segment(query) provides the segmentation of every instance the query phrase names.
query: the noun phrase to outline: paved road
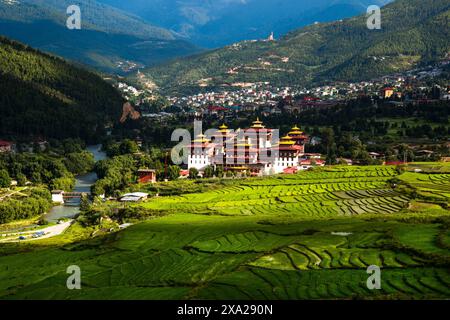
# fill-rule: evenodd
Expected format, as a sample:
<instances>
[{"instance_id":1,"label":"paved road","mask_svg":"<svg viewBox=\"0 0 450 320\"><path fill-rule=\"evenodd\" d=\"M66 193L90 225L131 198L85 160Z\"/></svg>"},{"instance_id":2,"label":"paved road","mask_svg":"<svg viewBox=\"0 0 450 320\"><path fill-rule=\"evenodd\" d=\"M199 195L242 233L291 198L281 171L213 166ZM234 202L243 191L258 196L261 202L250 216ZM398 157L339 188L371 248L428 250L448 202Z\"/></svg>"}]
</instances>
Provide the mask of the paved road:
<instances>
[{"instance_id":1,"label":"paved road","mask_svg":"<svg viewBox=\"0 0 450 320\"><path fill-rule=\"evenodd\" d=\"M6 243L7 242L26 242L39 240L49 238L60 235L68 229L74 220L70 220L61 224L59 224L42 229L34 230L20 233L16 233L8 234L8 236L14 236L14 238L6 239L0 239L0 243L2 242ZM43 232L46 234L38 238L32 238L32 235L37 232ZM28 238L25 240L19 240L18 237L20 236L24 236Z\"/></svg>"}]
</instances>

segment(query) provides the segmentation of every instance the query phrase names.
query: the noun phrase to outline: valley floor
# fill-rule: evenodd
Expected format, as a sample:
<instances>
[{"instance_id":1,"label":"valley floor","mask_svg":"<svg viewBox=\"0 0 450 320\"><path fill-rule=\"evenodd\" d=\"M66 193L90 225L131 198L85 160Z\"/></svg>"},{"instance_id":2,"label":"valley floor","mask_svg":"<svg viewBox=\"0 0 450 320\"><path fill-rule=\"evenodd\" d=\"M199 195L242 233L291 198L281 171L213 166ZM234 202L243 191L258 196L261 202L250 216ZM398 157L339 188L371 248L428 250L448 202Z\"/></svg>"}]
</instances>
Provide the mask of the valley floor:
<instances>
[{"instance_id":1,"label":"valley floor","mask_svg":"<svg viewBox=\"0 0 450 320\"><path fill-rule=\"evenodd\" d=\"M423 168L424 172L398 172L395 167L335 167L289 176L243 180L240 184L196 194L156 198L135 206L166 212L165 216L136 224L123 231L83 241L72 241L65 244L47 243L43 240L17 247L0 245L0 299L322 299L448 299L450 295L450 214L449 207L450 175L439 168ZM67 290L67 269L70 265L80 266L82 290ZM367 289L367 268L370 264L381 267L381 290ZM63 242L68 234L57 237Z\"/></svg>"}]
</instances>

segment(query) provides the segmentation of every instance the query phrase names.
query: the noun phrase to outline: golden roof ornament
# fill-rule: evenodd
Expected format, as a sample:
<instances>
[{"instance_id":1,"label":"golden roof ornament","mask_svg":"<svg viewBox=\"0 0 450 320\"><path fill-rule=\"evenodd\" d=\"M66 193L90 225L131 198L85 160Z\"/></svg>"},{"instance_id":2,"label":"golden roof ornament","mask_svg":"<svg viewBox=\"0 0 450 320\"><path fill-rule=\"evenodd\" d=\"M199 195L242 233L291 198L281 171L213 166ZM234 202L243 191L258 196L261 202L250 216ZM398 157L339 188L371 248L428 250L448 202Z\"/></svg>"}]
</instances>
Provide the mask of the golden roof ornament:
<instances>
[{"instance_id":1,"label":"golden roof ornament","mask_svg":"<svg viewBox=\"0 0 450 320\"><path fill-rule=\"evenodd\" d=\"M291 146L295 144L295 141L288 135L284 137L282 137L280 142L279 145L287 146Z\"/></svg>"},{"instance_id":2,"label":"golden roof ornament","mask_svg":"<svg viewBox=\"0 0 450 320\"><path fill-rule=\"evenodd\" d=\"M260 121L259 116L255 122L254 120L252 127L250 128L257 129L263 129L266 127L264 126L262 121Z\"/></svg>"},{"instance_id":3,"label":"golden roof ornament","mask_svg":"<svg viewBox=\"0 0 450 320\"><path fill-rule=\"evenodd\" d=\"M303 135L303 131L301 131L299 127L297 126L298 125L294 126L291 130L288 135Z\"/></svg>"},{"instance_id":4,"label":"golden roof ornament","mask_svg":"<svg viewBox=\"0 0 450 320\"><path fill-rule=\"evenodd\" d=\"M206 140L206 136L204 134L200 134L196 137L198 138L196 139L192 142L201 143L208 143L210 142L207 138Z\"/></svg>"}]
</instances>

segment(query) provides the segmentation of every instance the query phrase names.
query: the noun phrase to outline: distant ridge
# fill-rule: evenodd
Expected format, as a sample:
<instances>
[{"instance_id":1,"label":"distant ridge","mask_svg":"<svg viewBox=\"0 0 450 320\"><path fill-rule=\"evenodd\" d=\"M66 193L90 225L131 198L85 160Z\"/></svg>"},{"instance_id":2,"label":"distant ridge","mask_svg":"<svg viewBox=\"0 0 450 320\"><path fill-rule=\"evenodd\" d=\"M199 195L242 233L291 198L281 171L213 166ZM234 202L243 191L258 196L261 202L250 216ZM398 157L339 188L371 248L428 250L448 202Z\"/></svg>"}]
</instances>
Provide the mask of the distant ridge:
<instances>
[{"instance_id":1,"label":"distant ridge","mask_svg":"<svg viewBox=\"0 0 450 320\"><path fill-rule=\"evenodd\" d=\"M369 30L366 25L367 19L365 15L336 22L312 25L292 32L276 42L244 42L183 59L145 70L145 74L149 81L155 82L162 90L173 93L197 90L200 82L208 84L212 87L225 83L267 81L279 85L305 85L330 81L355 81L364 80L399 71L411 69L418 65L435 61L445 56L450 50L450 30L449 26L450 4L447 0L398 0L382 8L382 30Z\"/></svg>"}]
</instances>

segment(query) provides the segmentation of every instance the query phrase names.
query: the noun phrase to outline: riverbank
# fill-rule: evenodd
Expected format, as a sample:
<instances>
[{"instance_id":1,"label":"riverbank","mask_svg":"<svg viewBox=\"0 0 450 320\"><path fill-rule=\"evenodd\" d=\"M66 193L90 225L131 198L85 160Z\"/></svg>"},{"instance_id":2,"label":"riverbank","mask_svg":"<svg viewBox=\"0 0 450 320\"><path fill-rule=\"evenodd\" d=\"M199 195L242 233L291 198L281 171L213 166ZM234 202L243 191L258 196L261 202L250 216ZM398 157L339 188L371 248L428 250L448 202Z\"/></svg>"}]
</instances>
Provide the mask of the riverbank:
<instances>
[{"instance_id":1,"label":"riverbank","mask_svg":"<svg viewBox=\"0 0 450 320\"><path fill-rule=\"evenodd\" d=\"M42 216L43 219L47 225L41 225L40 222L41 216L37 216L29 219L16 221L0 226L0 242L12 242L19 241L19 237L24 236L30 239L35 232L44 232L45 235L38 238L33 238L34 240L52 237L60 234L66 231L70 224L66 226L68 220L76 219L80 212L80 202L77 198L76 200L70 200L63 205L54 206L49 212ZM92 185L96 182L98 178L95 172L90 172L76 177L75 192L89 193ZM106 159L106 154L101 151L101 145L97 145L93 146L90 146L86 149L93 154L95 162ZM64 221L63 224L64 228L61 227L60 221ZM57 232L52 229L55 228Z\"/></svg>"},{"instance_id":2,"label":"riverbank","mask_svg":"<svg viewBox=\"0 0 450 320\"><path fill-rule=\"evenodd\" d=\"M59 205L52 208L49 213L43 216L46 222L52 223L56 223L62 219L75 219L79 215L80 211L80 204L79 200L73 200L62 205ZM96 172L90 172L83 175L76 177L76 182L75 187L73 191L83 193L90 193L90 188L98 179ZM95 163L96 162L103 160L107 158L106 154L101 149L101 145L95 145L93 146L88 146L87 151L91 152L94 156Z\"/></svg>"}]
</instances>

